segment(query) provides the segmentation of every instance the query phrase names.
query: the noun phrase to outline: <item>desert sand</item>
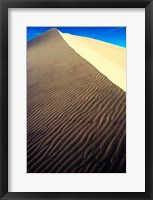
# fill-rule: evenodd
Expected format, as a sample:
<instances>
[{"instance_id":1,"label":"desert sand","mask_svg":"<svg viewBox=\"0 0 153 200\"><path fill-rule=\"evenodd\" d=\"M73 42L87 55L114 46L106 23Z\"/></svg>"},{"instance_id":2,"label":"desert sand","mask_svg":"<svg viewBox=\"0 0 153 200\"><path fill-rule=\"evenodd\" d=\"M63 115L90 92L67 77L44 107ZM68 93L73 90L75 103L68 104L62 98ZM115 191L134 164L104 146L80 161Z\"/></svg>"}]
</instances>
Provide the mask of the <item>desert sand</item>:
<instances>
[{"instance_id":1,"label":"desert sand","mask_svg":"<svg viewBox=\"0 0 153 200\"><path fill-rule=\"evenodd\" d=\"M95 67L110 80L119 87L123 90L126 91L126 48L121 47L104 42L97 40L89 38L87 38L79 36L75 36L70 34L62 33L60 32L61 35L71 48L73 48L78 54L89 62Z\"/></svg>"},{"instance_id":2,"label":"desert sand","mask_svg":"<svg viewBox=\"0 0 153 200\"><path fill-rule=\"evenodd\" d=\"M30 173L103 173L121 173L126 172L126 93L103 74L94 66L88 61L81 56L65 41L57 29L51 29L27 43L27 172ZM104 57L103 53L101 56Z\"/></svg>"}]
</instances>

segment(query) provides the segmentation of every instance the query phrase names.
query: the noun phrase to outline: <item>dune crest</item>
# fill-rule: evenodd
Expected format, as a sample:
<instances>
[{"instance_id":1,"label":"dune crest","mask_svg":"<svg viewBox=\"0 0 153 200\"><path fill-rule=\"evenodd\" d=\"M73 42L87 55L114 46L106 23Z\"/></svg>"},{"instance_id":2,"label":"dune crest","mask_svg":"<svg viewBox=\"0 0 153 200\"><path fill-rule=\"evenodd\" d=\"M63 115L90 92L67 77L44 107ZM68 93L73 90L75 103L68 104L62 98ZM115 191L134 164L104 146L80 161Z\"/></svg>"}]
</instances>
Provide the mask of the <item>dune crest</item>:
<instances>
[{"instance_id":1,"label":"dune crest","mask_svg":"<svg viewBox=\"0 0 153 200\"><path fill-rule=\"evenodd\" d=\"M59 31L59 32L63 38L68 44L69 46L75 50L78 54L89 62L110 80L124 91L126 91L126 49L121 47L104 42L94 39L78 36L65 33L63 33Z\"/></svg>"}]
</instances>

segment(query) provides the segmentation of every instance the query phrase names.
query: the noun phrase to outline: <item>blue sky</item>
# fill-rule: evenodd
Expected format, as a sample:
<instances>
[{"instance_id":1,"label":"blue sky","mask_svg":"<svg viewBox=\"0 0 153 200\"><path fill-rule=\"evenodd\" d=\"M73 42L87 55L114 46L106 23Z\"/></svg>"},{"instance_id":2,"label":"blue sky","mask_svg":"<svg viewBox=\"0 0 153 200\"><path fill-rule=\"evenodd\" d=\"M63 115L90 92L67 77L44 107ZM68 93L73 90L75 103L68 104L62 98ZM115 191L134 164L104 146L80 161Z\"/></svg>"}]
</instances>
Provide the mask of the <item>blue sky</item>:
<instances>
[{"instance_id":1,"label":"blue sky","mask_svg":"<svg viewBox=\"0 0 153 200\"><path fill-rule=\"evenodd\" d=\"M29 41L41 34L47 31L52 28L56 28L62 32L65 33L69 33L75 35L87 37L99 40L113 44L126 48L126 27L27 27L27 41Z\"/></svg>"}]
</instances>

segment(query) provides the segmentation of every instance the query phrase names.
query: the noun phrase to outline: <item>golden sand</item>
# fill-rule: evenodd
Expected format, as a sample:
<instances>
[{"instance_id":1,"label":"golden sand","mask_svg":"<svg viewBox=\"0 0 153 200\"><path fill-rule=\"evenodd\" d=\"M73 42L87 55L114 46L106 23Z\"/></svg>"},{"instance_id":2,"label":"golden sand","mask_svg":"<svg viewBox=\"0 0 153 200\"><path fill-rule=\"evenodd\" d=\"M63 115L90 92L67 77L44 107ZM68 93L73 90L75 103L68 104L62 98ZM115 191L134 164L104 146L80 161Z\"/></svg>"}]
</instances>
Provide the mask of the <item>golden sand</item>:
<instances>
[{"instance_id":1,"label":"golden sand","mask_svg":"<svg viewBox=\"0 0 153 200\"><path fill-rule=\"evenodd\" d=\"M95 67L104 75L115 84L123 90L126 91L126 48L124 48L104 42L99 41L94 39L77 36L65 33L62 33L59 31L64 40L68 43L68 45L76 51L79 55L85 59Z\"/></svg>"}]
</instances>

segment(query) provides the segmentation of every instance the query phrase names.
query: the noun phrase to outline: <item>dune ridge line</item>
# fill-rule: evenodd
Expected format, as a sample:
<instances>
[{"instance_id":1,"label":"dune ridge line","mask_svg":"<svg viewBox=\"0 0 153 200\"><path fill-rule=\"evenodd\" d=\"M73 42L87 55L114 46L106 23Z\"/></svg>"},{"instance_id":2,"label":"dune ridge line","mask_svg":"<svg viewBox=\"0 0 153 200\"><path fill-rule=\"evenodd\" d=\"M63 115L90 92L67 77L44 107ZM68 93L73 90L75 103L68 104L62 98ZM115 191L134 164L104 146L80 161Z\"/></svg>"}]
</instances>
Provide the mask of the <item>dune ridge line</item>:
<instances>
[{"instance_id":1,"label":"dune ridge line","mask_svg":"<svg viewBox=\"0 0 153 200\"><path fill-rule=\"evenodd\" d=\"M124 91L126 92L126 48L121 47L105 42L100 41L98 40L80 36L78 36L66 33L63 33L57 29L57 30L70 47L74 49L79 55L85 59L90 63L99 71L103 74L110 80Z\"/></svg>"}]
</instances>

